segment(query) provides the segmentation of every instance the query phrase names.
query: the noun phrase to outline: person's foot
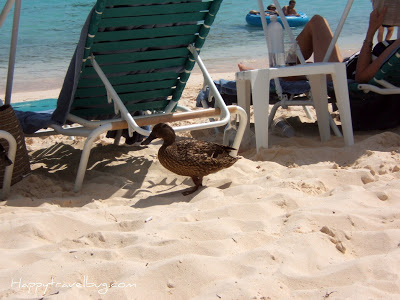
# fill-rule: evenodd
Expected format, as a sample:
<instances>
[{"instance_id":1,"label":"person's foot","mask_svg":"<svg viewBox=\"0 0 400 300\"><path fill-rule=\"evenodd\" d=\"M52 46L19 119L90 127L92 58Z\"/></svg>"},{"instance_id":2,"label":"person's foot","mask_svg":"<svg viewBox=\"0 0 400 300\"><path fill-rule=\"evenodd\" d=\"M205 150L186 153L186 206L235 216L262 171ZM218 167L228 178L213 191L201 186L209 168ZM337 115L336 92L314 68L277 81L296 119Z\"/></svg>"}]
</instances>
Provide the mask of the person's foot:
<instances>
[{"instance_id":1,"label":"person's foot","mask_svg":"<svg viewBox=\"0 0 400 300\"><path fill-rule=\"evenodd\" d=\"M246 71L254 69L252 68L247 66L242 63L238 63L238 67L240 71Z\"/></svg>"}]
</instances>

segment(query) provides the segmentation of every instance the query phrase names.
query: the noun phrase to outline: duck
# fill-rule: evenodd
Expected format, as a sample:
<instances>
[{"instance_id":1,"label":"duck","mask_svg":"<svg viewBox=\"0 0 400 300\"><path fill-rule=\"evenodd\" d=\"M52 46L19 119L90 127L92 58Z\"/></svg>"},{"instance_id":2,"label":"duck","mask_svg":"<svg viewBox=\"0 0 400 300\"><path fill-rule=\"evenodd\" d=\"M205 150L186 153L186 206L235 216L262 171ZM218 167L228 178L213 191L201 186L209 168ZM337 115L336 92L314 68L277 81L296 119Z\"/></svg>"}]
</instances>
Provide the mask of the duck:
<instances>
[{"instance_id":1,"label":"duck","mask_svg":"<svg viewBox=\"0 0 400 300\"><path fill-rule=\"evenodd\" d=\"M202 141L194 139L185 139L176 141L176 134L172 127L165 123L158 123L153 128L148 138L143 141L141 145L147 145L157 138L163 139L163 143L158 152L158 159L162 166L172 172L179 175L191 177L195 186L187 191L181 192L185 196L194 193L202 185L203 177L229 167L233 165L239 158L234 157L229 154L234 148L210 142Z\"/></svg>"}]
</instances>

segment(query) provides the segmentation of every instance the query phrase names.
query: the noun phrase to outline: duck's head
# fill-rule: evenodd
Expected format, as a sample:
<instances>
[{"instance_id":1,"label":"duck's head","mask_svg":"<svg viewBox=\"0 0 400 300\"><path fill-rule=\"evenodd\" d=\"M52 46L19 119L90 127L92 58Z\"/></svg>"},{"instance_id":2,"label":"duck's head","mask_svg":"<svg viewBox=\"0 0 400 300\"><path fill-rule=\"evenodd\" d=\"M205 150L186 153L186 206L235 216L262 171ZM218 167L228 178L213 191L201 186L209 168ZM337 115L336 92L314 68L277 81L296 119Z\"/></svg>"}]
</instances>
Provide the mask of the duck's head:
<instances>
[{"instance_id":1,"label":"duck's head","mask_svg":"<svg viewBox=\"0 0 400 300\"><path fill-rule=\"evenodd\" d=\"M166 144L168 145L174 143L176 137L175 132L172 127L164 123L157 123L153 128L151 133L146 140L145 140L140 144L144 145L148 145L151 141L155 139L160 138L164 140L164 145Z\"/></svg>"}]
</instances>

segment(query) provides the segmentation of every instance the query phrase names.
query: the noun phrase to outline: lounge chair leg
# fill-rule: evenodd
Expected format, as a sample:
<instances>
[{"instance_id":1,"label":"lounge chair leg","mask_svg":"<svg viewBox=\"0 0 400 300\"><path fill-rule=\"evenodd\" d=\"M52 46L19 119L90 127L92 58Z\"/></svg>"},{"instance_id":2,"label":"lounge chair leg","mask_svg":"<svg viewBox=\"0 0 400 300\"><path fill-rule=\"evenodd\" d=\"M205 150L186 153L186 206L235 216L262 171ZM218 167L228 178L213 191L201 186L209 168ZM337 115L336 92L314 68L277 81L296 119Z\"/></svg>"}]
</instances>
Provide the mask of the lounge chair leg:
<instances>
[{"instance_id":1,"label":"lounge chair leg","mask_svg":"<svg viewBox=\"0 0 400 300\"><path fill-rule=\"evenodd\" d=\"M114 139L114 145L119 145L122 134L122 130L118 130Z\"/></svg>"},{"instance_id":2,"label":"lounge chair leg","mask_svg":"<svg viewBox=\"0 0 400 300\"><path fill-rule=\"evenodd\" d=\"M311 113L309 109L309 107L304 105L303 108L304 112L305 111L307 118L311 120L311 121L315 121L315 120Z\"/></svg>"},{"instance_id":3,"label":"lounge chair leg","mask_svg":"<svg viewBox=\"0 0 400 300\"><path fill-rule=\"evenodd\" d=\"M109 123L98 127L91 132L88 136L85 142L84 148L83 148L80 161L76 178L74 188L74 192L78 192L80 191L82 187L83 181L87 167L89 157L93 142L96 140L99 135L112 129L112 125L113 124Z\"/></svg>"},{"instance_id":4,"label":"lounge chair leg","mask_svg":"<svg viewBox=\"0 0 400 300\"><path fill-rule=\"evenodd\" d=\"M238 106L236 106L236 114L239 115L239 123L235 137L232 146L232 148L236 149L240 149L239 148L248 123L248 117L246 112L242 107ZM235 156L237 156L238 150L234 150L230 152L230 155Z\"/></svg>"},{"instance_id":5,"label":"lounge chair leg","mask_svg":"<svg viewBox=\"0 0 400 300\"><path fill-rule=\"evenodd\" d=\"M282 101L278 101L280 102L275 103L273 106L269 115L268 124L269 129L271 125L275 116L277 109L282 106Z\"/></svg>"},{"instance_id":6,"label":"lounge chair leg","mask_svg":"<svg viewBox=\"0 0 400 300\"><path fill-rule=\"evenodd\" d=\"M331 115L330 116L330 120L329 118L330 124L330 125L333 131L337 137L343 137L343 136L340 131L333 119Z\"/></svg>"}]
</instances>

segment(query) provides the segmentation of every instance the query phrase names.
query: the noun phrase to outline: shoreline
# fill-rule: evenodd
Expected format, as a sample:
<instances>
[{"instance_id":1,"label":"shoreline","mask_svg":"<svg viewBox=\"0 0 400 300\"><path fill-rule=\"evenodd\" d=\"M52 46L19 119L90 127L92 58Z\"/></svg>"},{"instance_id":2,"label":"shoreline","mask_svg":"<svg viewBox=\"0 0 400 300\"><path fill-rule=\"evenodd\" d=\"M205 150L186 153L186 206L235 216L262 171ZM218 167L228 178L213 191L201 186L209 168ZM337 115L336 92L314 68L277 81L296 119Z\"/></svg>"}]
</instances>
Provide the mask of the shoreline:
<instances>
[{"instance_id":1,"label":"shoreline","mask_svg":"<svg viewBox=\"0 0 400 300\"><path fill-rule=\"evenodd\" d=\"M64 79L63 77L51 77L47 79L36 79L31 83L23 86L20 79L18 80L14 80L14 84L12 96L12 102L19 102L53 98L57 98ZM225 59L221 61L219 60L214 62L212 59L204 59L204 62L212 78L215 80L221 79L234 80L236 71L238 72L237 64L241 62L254 68L266 66L268 62L267 58L258 59L250 58L244 58L241 60L234 60ZM202 75L198 66L196 65L193 70L187 85L197 85L202 82ZM358 51L350 48L341 51L342 56L347 57ZM42 88L38 89L36 81L40 81ZM58 88L54 88L54 86L58 86ZM4 93L3 95L0 97L4 97Z\"/></svg>"}]
</instances>

